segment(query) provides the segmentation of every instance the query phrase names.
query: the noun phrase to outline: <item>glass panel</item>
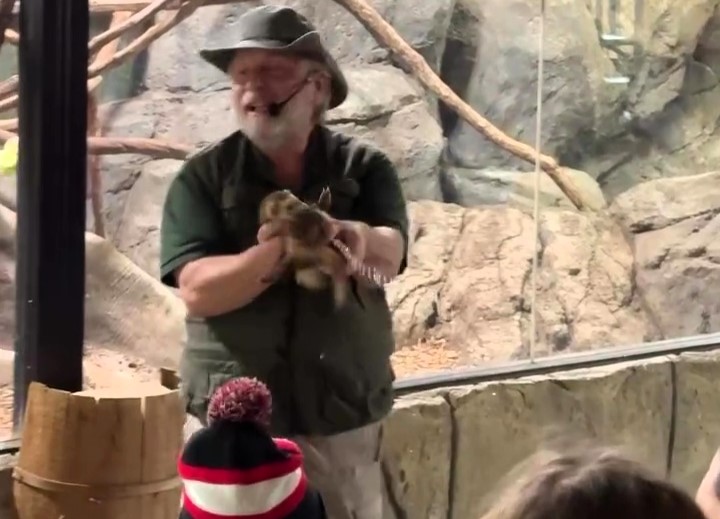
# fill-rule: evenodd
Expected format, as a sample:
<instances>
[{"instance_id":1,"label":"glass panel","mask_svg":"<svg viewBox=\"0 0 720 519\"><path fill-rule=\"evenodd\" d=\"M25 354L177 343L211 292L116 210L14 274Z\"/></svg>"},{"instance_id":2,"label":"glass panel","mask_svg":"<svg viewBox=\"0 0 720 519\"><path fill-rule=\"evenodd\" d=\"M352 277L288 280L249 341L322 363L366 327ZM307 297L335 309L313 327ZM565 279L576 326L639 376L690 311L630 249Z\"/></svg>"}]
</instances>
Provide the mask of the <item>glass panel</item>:
<instances>
[{"instance_id":1,"label":"glass panel","mask_svg":"<svg viewBox=\"0 0 720 519\"><path fill-rule=\"evenodd\" d=\"M0 204L4 207L0 208L0 338L0 442L10 438L12 430L12 400L13 356L15 329L15 261L14 238L17 187L16 166L16 150L11 141L7 144L7 139L17 132L17 107L15 102L0 114L0 135L4 144L0 152ZM15 78L18 72L17 19L13 19L0 53L0 81L5 82L0 84L7 85ZM133 64L129 63L110 72L111 88L102 88L101 100L112 100L124 97L131 93L133 88L131 74ZM110 17L107 13L91 17L91 37L101 33L108 28ZM12 97L17 92L13 91L0 96L0 104Z\"/></svg>"},{"instance_id":2,"label":"glass panel","mask_svg":"<svg viewBox=\"0 0 720 519\"><path fill-rule=\"evenodd\" d=\"M578 212L561 186L544 174L540 183L539 262L536 294L532 289L532 261L536 235L530 209L533 190L532 165L503 151L442 105L439 119L447 141L439 167L443 200L467 207L465 211L421 203L412 206L417 231L410 271L389 290L399 342L396 363L400 375L453 367L477 366L530 356L530 337L537 335L536 356L636 345L717 331L717 302L702 288L713 285L716 274L712 238L720 195L714 188L716 164L718 15L712 10L689 10L635 0L599 0L592 2L547 2L541 50L538 45L540 23L539 2L456 2L449 19L422 13L425 24L443 24L431 38L400 16L392 23L428 57L438 39L444 47L441 61L433 63L443 79L474 108L509 136L533 146L535 133L538 52L543 54L542 152L555 158L564 169L552 171L574 190L587 208ZM413 135L424 140L417 149L427 150L431 137L416 123ZM373 129L373 137L382 146L382 130ZM531 321L533 301L537 319L534 333ZM411 198L432 198L426 194L411 193Z\"/></svg>"},{"instance_id":3,"label":"glass panel","mask_svg":"<svg viewBox=\"0 0 720 519\"><path fill-rule=\"evenodd\" d=\"M417 3L401 0L376 7L458 97L477 111L474 124L436 96L439 83L417 80L401 56L394 56L335 2L291 3L314 22L351 85L348 101L325 114L327 127L373 144L396 164L411 216L409 265L405 273L386 288L398 348L392 359L398 377L576 351L623 346L717 331L717 303L709 295L718 277L712 237L720 199L716 189L718 98L718 19L712 11L657 7L642 0L547 1L542 25L538 2L496 0ZM203 7L140 52L102 74L93 142L102 155L90 161L88 230L103 236L133 263L126 270L118 256L104 264L88 263L87 368L90 385L110 373L123 379L150 380L158 364L176 364L182 342L184 312L174 293L159 283L159 233L162 205L169 186L187 154L222 139L237 128L227 77L197 56L202 46L229 44L238 33L237 20L249 7L241 4ZM103 59L123 50L152 25L169 23L171 14L161 13L131 31ZM17 69L15 47L7 42L0 53L0 79L10 78ZM539 108L544 171L536 177L533 157ZM124 18L106 13L93 17L93 37ZM16 193L13 175L0 176L0 193L11 207ZM11 351L13 323L10 309L3 321L2 349ZM13 131L14 110L3 114L2 129ZM540 108L537 101L539 54L543 63ZM533 255L537 249L537 268L533 276Z\"/></svg>"},{"instance_id":4,"label":"glass panel","mask_svg":"<svg viewBox=\"0 0 720 519\"><path fill-rule=\"evenodd\" d=\"M548 3L546 47L546 151L555 155L562 164L590 175L579 187L589 196L602 192L608 207L594 216L551 217L558 223L544 232L550 239L544 253L546 295L541 312L545 325L540 331L556 346L563 345L554 338L566 337L568 349L614 347L718 332L718 305L711 293L720 279L714 256L714 232L720 199L716 137L718 117L718 14L713 10L686 10L682 3L663 6L643 0L596 0L585 5L576 2L572 9Z\"/></svg>"},{"instance_id":5,"label":"glass panel","mask_svg":"<svg viewBox=\"0 0 720 519\"><path fill-rule=\"evenodd\" d=\"M17 103L11 99L17 95L17 82L14 87L0 95L0 104L11 108L0 111L0 171L0 242L0 442L10 439L12 435L13 401L14 341L15 333L15 238L16 174L17 147L11 141L8 145L7 140L17 134ZM0 85L10 85L17 77L18 69L17 46L17 18L11 21L5 36L5 40L0 51Z\"/></svg>"},{"instance_id":6,"label":"glass panel","mask_svg":"<svg viewBox=\"0 0 720 519\"><path fill-rule=\"evenodd\" d=\"M685 10L683 3L668 5L638 0L596 0L585 2L546 2L543 47L543 151L568 169L562 171L592 210L580 212L549 199L547 189L558 192L552 182L542 191L543 206L539 224L540 264L536 297L538 355L627 346L718 332L718 305L711 295L718 278L713 239L720 198L717 170L718 78L718 14L712 10ZM457 332L452 343L468 345L488 355L469 359L470 363L528 357L530 294L527 290L533 237L528 216L520 226L477 228L468 251L481 261L462 271L462 299L446 289L454 270L451 265L438 299L439 321L447 320L453 301L459 309L475 305L468 319L449 318ZM461 29L458 39L468 45L468 34L477 34L472 47L476 60L464 98L510 135L532 145L536 109L534 80L540 23L537 3L527 3L527 9L513 9L507 4L465 2L474 32ZM505 174L517 164L491 151L475 133L455 130L449 137L449 155L476 175ZM482 200L473 217L482 219L494 211ZM485 269L499 273L486 275L477 287L471 281ZM507 256L496 253L493 242L502 243ZM507 27L527 27L521 36Z\"/></svg>"}]
</instances>

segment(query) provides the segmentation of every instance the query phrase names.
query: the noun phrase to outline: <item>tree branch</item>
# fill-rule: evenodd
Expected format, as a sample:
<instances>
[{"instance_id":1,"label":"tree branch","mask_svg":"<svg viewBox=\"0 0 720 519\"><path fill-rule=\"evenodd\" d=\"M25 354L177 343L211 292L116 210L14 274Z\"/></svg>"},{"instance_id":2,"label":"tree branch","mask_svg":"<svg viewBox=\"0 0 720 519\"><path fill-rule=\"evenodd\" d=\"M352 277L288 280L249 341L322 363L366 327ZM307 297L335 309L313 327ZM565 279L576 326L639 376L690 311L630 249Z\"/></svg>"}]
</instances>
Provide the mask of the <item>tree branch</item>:
<instances>
[{"instance_id":1,"label":"tree branch","mask_svg":"<svg viewBox=\"0 0 720 519\"><path fill-rule=\"evenodd\" d=\"M144 50L154 41L190 16L200 7L205 4L205 0L183 0L182 4L172 17L154 25L122 49L112 54L96 60L88 67L88 79L92 79L112 68L119 66L124 60ZM17 89L19 82L16 74L0 84L0 113L15 108L19 100ZM233 3L226 0L221 3ZM139 21L129 27L135 27Z\"/></svg>"},{"instance_id":2,"label":"tree branch","mask_svg":"<svg viewBox=\"0 0 720 519\"><path fill-rule=\"evenodd\" d=\"M126 11L135 12L143 9L152 4L154 0L90 0L90 11L94 13L105 13L119 11ZM237 3L249 0L205 0L202 5L223 5ZM163 9L170 10L179 9L181 2L180 0L174 0Z\"/></svg>"},{"instance_id":3,"label":"tree branch","mask_svg":"<svg viewBox=\"0 0 720 519\"><path fill-rule=\"evenodd\" d=\"M194 147L158 139L119 137L104 137L90 136L87 141L89 154L101 155L136 154L146 155L156 159L168 159L183 160L193 153ZM16 134L7 130L0 129L0 142L4 142L11 138L16 137Z\"/></svg>"},{"instance_id":4,"label":"tree branch","mask_svg":"<svg viewBox=\"0 0 720 519\"><path fill-rule=\"evenodd\" d=\"M592 207L573 183L566 169L559 166L554 158L535 151L532 147L507 135L483 117L442 81L426 62L366 0L333 0L352 14L378 42L386 47L397 57L425 88L433 93L464 120L495 144L523 160L533 164L538 157L541 167L578 209ZM125 11L134 13L89 42L90 48L95 50L146 20L161 10L176 9L172 16L154 25L124 48L111 54L98 55L88 69L89 87L91 91L98 87L100 74L147 48L151 43L187 18L201 6L230 4L248 0L90 0L91 12L106 12ZM132 139L92 137L88 139L89 152L95 154L140 153L157 157L183 159L191 152L191 148L183 145L168 143L154 139ZM17 104L17 78L13 77L0 84L0 112L14 108ZM17 127L16 120L10 119L0 122L0 140L7 139ZM17 34L8 29L3 33L8 41L17 41Z\"/></svg>"},{"instance_id":5,"label":"tree branch","mask_svg":"<svg viewBox=\"0 0 720 519\"><path fill-rule=\"evenodd\" d=\"M88 70L88 77L92 78L100 74L110 68L118 65L125 59L138 53L147 48L151 43L183 21L191 15L203 4L205 0L186 0L172 17L156 24L121 50L117 52L110 58L98 63L93 63Z\"/></svg>"},{"instance_id":6,"label":"tree branch","mask_svg":"<svg viewBox=\"0 0 720 519\"><path fill-rule=\"evenodd\" d=\"M19 43L19 34L15 31L11 29L6 29L4 32L4 37L5 41L11 44L16 45Z\"/></svg>"},{"instance_id":7,"label":"tree branch","mask_svg":"<svg viewBox=\"0 0 720 519\"><path fill-rule=\"evenodd\" d=\"M99 155L88 154L87 169L89 194L93 215L94 231L98 236L105 237L105 231L103 209L103 198L102 177L100 171L100 159ZM102 75L88 81L88 136L97 137L102 136L102 126L99 121L96 91L103 80ZM119 38L109 40L107 44L99 46L99 51L93 61L102 61L107 55L112 56L117 50L119 43ZM115 27L120 27L130 19L133 13L118 11L113 14L109 27L109 32Z\"/></svg>"},{"instance_id":8,"label":"tree branch","mask_svg":"<svg viewBox=\"0 0 720 519\"><path fill-rule=\"evenodd\" d=\"M154 0L141 10L133 14L129 11L117 11L129 14L121 23L111 25L109 29L91 39L89 43L89 53L92 55L105 44L117 39L126 32L145 22L152 17L159 11L166 8L172 3L177 4L177 0Z\"/></svg>"},{"instance_id":9,"label":"tree branch","mask_svg":"<svg viewBox=\"0 0 720 519\"><path fill-rule=\"evenodd\" d=\"M87 161L88 195L91 201L91 205L93 216L94 233L101 237L105 237L104 220L102 209L102 181L100 171L100 158L96 155L88 154ZM101 131L98 116L96 95L92 91L88 91L88 136L99 136Z\"/></svg>"},{"instance_id":10,"label":"tree branch","mask_svg":"<svg viewBox=\"0 0 720 519\"><path fill-rule=\"evenodd\" d=\"M364 0L333 0L351 13L368 31L380 43L390 50L412 73L424 87L432 92L463 119L492 142L516 156L530 163L534 163L537 155L533 147L509 137L483 117L446 85L435 73L420 54L414 50L380 14ZM578 209L592 207L572 183L564 168L560 167L554 158L540 153L539 159L541 167Z\"/></svg>"},{"instance_id":11,"label":"tree branch","mask_svg":"<svg viewBox=\"0 0 720 519\"><path fill-rule=\"evenodd\" d=\"M103 137L90 137L88 140L88 148L90 153L101 155L134 154L141 154L150 156L154 158L166 158L182 160L188 157L193 151L193 147L175 143L159 139L139 138Z\"/></svg>"},{"instance_id":12,"label":"tree branch","mask_svg":"<svg viewBox=\"0 0 720 519\"><path fill-rule=\"evenodd\" d=\"M6 36L6 32L12 20L13 9L15 4L15 0L0 0L0 49L4 43Z\"/></svg>"}]
</instances>

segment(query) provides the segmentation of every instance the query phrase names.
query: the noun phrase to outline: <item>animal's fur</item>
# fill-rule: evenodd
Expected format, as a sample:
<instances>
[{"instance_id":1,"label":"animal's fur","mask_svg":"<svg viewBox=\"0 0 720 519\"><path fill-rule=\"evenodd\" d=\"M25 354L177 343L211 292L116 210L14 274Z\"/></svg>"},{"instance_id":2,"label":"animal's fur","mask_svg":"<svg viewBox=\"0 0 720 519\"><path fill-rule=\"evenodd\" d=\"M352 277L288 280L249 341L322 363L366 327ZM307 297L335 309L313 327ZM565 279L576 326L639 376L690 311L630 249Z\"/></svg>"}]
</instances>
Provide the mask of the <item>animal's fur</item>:
<instances>
[{"instance_id":1,"label":"animal's fur","mask_svg":"<svg viewBox=\"0 0 720 519\"><path fill-rule=\"evenodd\" d=\"M346 301L349 285L346 260L330 243L331 238L329 225L325 213L329 210L331 203L331 192L325 187L316 204L307 204L296 197L288 190L277 191L270 194L261 202L259 212L259 221L261 225L268 223L273 227L273 233L281 236L284 242L284 257L277 271L262 281L273 282L290 269L298 285L311 290L321 290L331 285L336 306L341 306Z\"/></svg>"}]
</instances>

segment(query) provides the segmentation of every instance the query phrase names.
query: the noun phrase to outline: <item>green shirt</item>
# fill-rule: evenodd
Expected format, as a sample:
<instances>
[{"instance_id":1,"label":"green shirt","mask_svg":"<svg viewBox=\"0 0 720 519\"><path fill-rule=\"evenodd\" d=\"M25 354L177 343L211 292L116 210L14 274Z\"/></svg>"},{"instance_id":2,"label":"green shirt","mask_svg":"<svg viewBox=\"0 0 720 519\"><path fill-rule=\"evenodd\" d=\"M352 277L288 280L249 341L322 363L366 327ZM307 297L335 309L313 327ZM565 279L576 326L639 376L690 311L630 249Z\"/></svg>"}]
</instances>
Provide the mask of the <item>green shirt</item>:
<instances>
[{"instance_id":1,"label":"green shirt","mask_svg":"<svg viewBox=\"0 0 720 519\"><path fill-rule=\"evenodd\" d=\"M255 376L268 384L273 394L273 421L275 434L331 434L359 427L382 418L391 409L393 373L389 358L394 348L391 317L383 289L355 289L344 307L334 310L330 291L310 292L289 281L278 281L249 304L220 316L204 319L188 318L188 341L183 351L180 371L189 412L203 418L211 391L232 376ZM165 201L161 230L161 279L168 286L176 287L175 270L186 263L204 256L239 253L255 244L258 227L257 213L261 198L280 187L274 183L272 163L238 131L187 160L171 184ZM319 126L312 134L306 154L302 186L295 194L306 200L316 200L324 187L330 187L332 198L331 216L342 219L361 220L372 226L387 226L400 230L406 246L401 271L406 267L408 226L406 205L396 170L385 154L357 140Z\"/></svg>"}]
</instances>

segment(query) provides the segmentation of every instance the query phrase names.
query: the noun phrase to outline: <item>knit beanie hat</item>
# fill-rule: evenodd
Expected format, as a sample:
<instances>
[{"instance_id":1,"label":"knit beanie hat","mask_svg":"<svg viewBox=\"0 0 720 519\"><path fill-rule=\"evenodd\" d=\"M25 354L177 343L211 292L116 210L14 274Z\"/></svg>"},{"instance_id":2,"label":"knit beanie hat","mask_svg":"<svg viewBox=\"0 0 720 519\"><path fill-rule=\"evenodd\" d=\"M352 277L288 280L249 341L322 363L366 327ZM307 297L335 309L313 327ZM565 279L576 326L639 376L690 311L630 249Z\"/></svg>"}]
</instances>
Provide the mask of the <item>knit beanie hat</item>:
<instances>
[{"instance_id":1,"label":"knit beanie hat","mask_svg":"<svg viewBox=\"0 0 720 519\"><path fill-rule=\"evenodd\" d=\"M321 519L326 517L320 495L309 487L303 467L303 456L297 445L290 440L273 438L268 434L271 411L271 396L266 386L256 379L236 378L219 387L212 396L208 412L208 426L198 431L188 440L179 459L178 468L183 484L183 501L180 519Z\"/></svg>"}]
</instances>

